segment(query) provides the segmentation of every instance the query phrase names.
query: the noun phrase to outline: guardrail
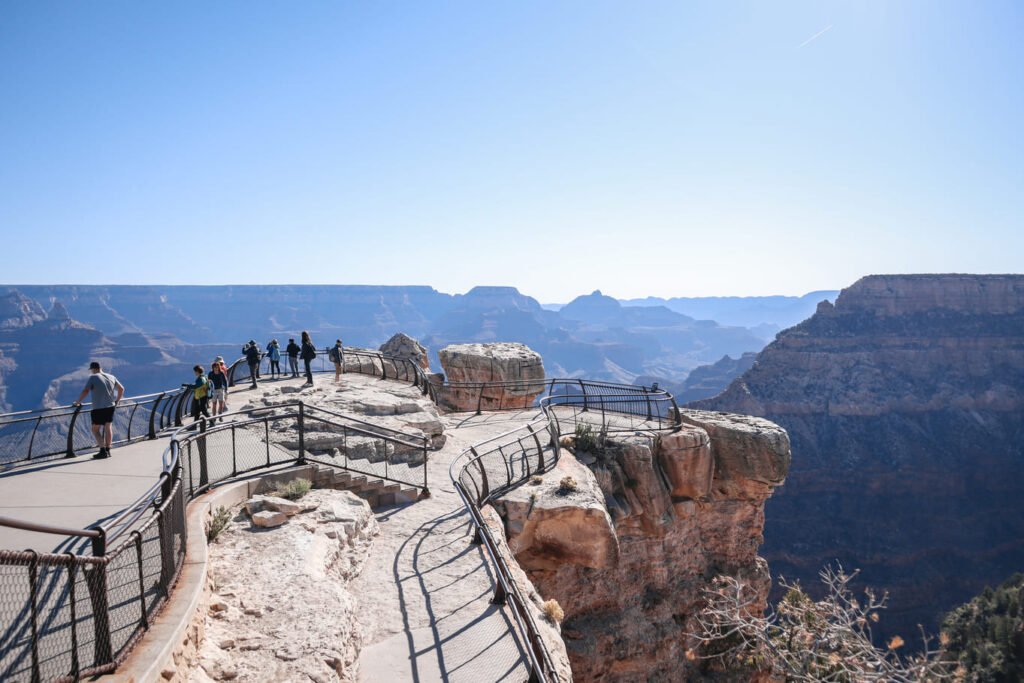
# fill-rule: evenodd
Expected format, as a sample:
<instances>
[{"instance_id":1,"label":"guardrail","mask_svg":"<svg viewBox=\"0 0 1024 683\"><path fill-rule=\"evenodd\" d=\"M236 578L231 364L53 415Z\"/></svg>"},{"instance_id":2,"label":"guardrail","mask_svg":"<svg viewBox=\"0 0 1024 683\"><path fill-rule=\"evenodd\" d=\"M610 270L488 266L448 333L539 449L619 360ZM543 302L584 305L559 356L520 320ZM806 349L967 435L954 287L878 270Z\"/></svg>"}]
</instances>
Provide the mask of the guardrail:
<instances>
[{"instance_id":1,"label":"guardrail","mask_svg":"<svg viewBox=\"0 0 1024 683\"><path fill-rule=\"evenodd\" d=\"M530 667L530 680L542 683L559 681L559 677L533 614L481 513L481 508L502 494L555 466L560 455L562 427L569 427L568 433L575 433L576 424L596 425L604 434L670 431L677 430L681 424L679 411L673 397L665 391L611 383L556 379L545 381L547 395L539 400L544 418L471 446L450 464L449 473L455 488L470 516L474 530L473 542L483 546L495 570L495 592L491 602L509 606L524 643Z\"/></svg>"},{"instance_id":2,"label":"guardrail","mask_svg":"<svg viewBox=\"0 0 1024 683\"><path fill-rule=\"evenodd\" d=\"M429 439L372 424L350 416L296 401L219 416L213 426L202 420L182 428L173 435L164 456L164 468L153 485L113 519L94 529L77 530L14 522L19 528L89 538L96 556L0 551L0 675L0 680L67 681L111 672L120 664L166 602L183 564L187 534L185 513L186 503L215 485L253 471L315 463L426 489ZM306 436L325 428L342 439L342 458L312 453L306 447ZM384 445L382 460L352 458L346 444L355 438Z\"/></svg>"},{"instance_id":3,"label":"guardrail","mask_svg":"<svg viewBox=\"0 0 1024 683\"><path fill-rule=\"evenodd\" d=\"M61 458L71 458L82 452L95 448L95 441L88 422L89 403L78 406L65 406L0 415L0 467L27 464ZM177 389L142 396L126 398L118 406L114 414L114 445L118 446L144 439L154 439L160 431L174 425L178 425L191 397L191 391Z\"/></svg>"},{"instance_id":4,"label":"guardrail","mask_svg":"<svg viewBox=\"0 0 1024 683\"><path fill-rule=\"evenodd\" d=\"M0 679L62 681L111 672L127 655L167 599L184 560L186 503L216 484L255 470L313 462L422 488L426 493L428 438L406 434L299 401L218 416L214 425L203 420L176 431L165 454L163 471L144 495L103 526L85 530L65 529L0 518L0 525L89 539L95 555L0 551L0 625ZM449 473L474 525L474 542L484 545L496 572L494 602L508 605L525 644L533 681L553 681L558 679L534 618L479 510L497 496L557 464L562 431L581 422L596 423L605 432L676 429L679 424L679 410L669 393L642 387L576 379L525 380L506 382L433 382L416 363L365 350L344 349L342 370L410 383L441 405L447 392L475 392L477 411L542 408L544 418L473 446L452 462ZM7 425L32 425L25 461L73 455L77 449L75 418L81 409L68 408L0 416L0 442ZM117 444L154 436L173 424L178 426L191 401L191 390L179 390L127 400L128 416ZM32 447L41 422L63 418L68 426L64 450ZM322 427L341 437L339 454L309 453L305 437ZM383 455L376 460L350 457L349 438L384 442ZM287 430L289 421L295 422L295 457L273 444ZM229 367L229 384L250 380L248 366L242 358ZM311 369L320 374L334 369L324 349ZM148 420L146 434L136 434L132 426L141 418ZM410 464L410 453L422 453L421 464Z\"/></svg>"}]
</instances>

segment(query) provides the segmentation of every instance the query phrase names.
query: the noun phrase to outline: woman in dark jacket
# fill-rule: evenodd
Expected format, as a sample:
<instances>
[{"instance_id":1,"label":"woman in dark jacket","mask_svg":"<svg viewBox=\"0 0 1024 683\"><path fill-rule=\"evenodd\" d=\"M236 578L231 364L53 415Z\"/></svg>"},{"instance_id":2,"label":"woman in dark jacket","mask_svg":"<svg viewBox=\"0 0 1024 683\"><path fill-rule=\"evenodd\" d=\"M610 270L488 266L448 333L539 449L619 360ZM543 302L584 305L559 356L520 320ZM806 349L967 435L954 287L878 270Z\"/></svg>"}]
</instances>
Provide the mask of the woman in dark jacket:
<instances>
[{"instance_id":1,"label":"woman in dark jacket","mask_svg":"<svg viewBox=\"0 0 1024 683\"><path fill-rule=\"evenodd\" d=\"M300 356L304 362L306 377L306 384L313 385L313 380L311 368L311 361L316 358L316 350L307 331L301 332L301 349Z\"/></svg>"}]
</instances>

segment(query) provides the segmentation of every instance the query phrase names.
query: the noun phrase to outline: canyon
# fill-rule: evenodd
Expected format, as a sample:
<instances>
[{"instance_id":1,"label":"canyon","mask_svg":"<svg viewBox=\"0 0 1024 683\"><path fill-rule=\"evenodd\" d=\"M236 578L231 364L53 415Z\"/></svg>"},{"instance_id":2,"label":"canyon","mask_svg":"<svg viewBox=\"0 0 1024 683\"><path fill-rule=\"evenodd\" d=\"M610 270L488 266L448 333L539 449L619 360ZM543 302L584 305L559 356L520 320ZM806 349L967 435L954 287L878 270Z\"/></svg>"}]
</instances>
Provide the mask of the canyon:
<instances>
[{"instance_id":1,"label":"canyon","mask_svg":"<svg viewBox=\"0 0 1024 683\"><path fill-rule=\"evenodd\" d=\"M787 429L794 455L787 485L767 503L764 554L775 573L814 589L821 566L838 561L848 569L862 569L861 584L890 591L890 604L877 631L883 636L898 634L909 641L917 635L917 623L934 635L944 612L1024 567L1024 519L1020 505L1024 490L1020 469L1024 454L1024 275L908 275L865 277L840 293L834 303L821 302L812 318L784 332L758 355L755 364L718 396L690 404L701 409L731 411L764 417Z\"/></svg>"}]
</instances>

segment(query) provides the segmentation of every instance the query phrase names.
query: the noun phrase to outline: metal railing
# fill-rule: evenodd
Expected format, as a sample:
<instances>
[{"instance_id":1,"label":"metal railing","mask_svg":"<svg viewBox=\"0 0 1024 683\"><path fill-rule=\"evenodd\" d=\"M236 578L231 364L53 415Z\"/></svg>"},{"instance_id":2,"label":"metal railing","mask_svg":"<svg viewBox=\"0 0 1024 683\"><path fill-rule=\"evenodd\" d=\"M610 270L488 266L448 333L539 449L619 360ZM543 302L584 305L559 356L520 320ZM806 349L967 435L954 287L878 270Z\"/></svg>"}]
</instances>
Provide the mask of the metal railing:
<instances>
[{"instance_id":1,"label":"metal railing","mask_svg":"<svg viewBox=\"0 0 1024 683\"><path fill-rule=\"evenodd\" d=\"M432 386L425 371L413 361L386 355L372 350L347 347L341 347L340 352L342 372L368 375L378 377L382 379L406 382L421 389L421 393L432 396L431 391ZM235 386L252 380L251 368L245 358L239 358L228 369L228 378L229 386ZM333 372L335 367L329 356L331 348L317 349L317 356L310 363L311 372L320 374ZM261 353L261 360L257 366L258 380L266 380L270 373L270 361L267 353ZM283 376L292 376L287 355L282 354L280 363ZM302 377L305 372L303 359L298 359L298 376Z\"/></svg>"},{"instance_id":2,"label":"metal railing","mask_svg":"<svg viewBox=\"0 0 1024 683\"><path fill-rule=\"evenodd\" d=\"M530 667L530 680L542 683L559 681L559 677L549 650L543 640L538 623L481 513L481 509L499 496L529 480L533 475L547 472L556 465L559 458L563 428L568 428L566 433L574 433L577 424L595 425L604 433L624 433L673 431L679 429L681 422L678 408L671 394L657 389L582 380L545 380L542 390L546 395L538 401L544 416L523 426L474 445L458 456L450 465L449 474L455 488L470 516L474 530L473 542L483 546L495 570L495 591L491 602L509 607L523 640Z\"/></svg>"},{"instance_id":3,"label":"metal railing","mask_svg":"<svg viewBox=\"0 0 1024 683\"><path fill-rule=\"evenodd\" d=\"M13 527L90 539L94 555L0 551L0 680L65 681L111 672L124 660L168 598L183 565L187 533L185 514L186 503L217 484L253 471L315 463L427 490L428 438L368 423L357 418L297 401L218 416L212 426L205 419L182 428L173 435L164 455L164 467L154 484L113 519L93 529L78 530L15 522ZM325 455L307 448L307 435L329 433L340 438L338 453ZM380 458L356 456L370 452L382 454Z\"/></svg>"},{"instance_id":4,"label":"metal railing","mask_svg":"<svg viewBox=\"0 0 1024 683\"><path fill-rule=\"evenodd\" d=\"M218 416L210 424L205 419L176 431L165 453L163 470L152 486L115 518L98 527L78 531L0 518L2 525L90 540L94 555L0 551L0 625L0 680L64 681L110 672L125 658L168 597L184 560L186 536L185 509L187 502L217 484L252 471L312 462L427 490L429 437L403 433L356 418L297 401ZM633 386L576 379L523 380L507 382L431 382L424 370L411 361L365 350L343 349L342 370L413 384L440 406L451 392L474 392L477 412L541 407L544 418L473 446L454 460L448 472L472 520L475 541L485 546L496 573L494 603L508 604L525 643L533 681L557 681L552 661L530 609L482 516L481 508L499 495L557 464L562 431L580 422L597 423L605 432L678 429L680 412L668 392ZM117 444L154 436L180 421L191 404L192 390L178 390L127 400L119 412L128 416ZM7 425L31 425L33 435L45 420L64 418L68 426L63 450L34 446L30 435L23 461L72 455L79 450L75 417L81 409L58 409L0 416L0 444ZM229 367L230 384L250 380L249 367L242 358ZM334 370L325 348L310 369L321 374ZM143 418L147 424L145 435L136 430Z\"/></svg>"},{"instance_id":5,"label":"metal railing","mask_svg":"<svg viewBox=\"0 0 1024 683\"><path fill-rule=\"evenodd\" d=\"M0 415L0 467L22 465L61 458L71 458L82 452L96 447L88 418L89 404L17 412ZM191 397L191 391L179 389L123 399L115 410L113 428L116 439L113 444L118 446L144 439L154 439L163 430L171 426L181 424L181 417Z\"/></svg>"}]
</instances>

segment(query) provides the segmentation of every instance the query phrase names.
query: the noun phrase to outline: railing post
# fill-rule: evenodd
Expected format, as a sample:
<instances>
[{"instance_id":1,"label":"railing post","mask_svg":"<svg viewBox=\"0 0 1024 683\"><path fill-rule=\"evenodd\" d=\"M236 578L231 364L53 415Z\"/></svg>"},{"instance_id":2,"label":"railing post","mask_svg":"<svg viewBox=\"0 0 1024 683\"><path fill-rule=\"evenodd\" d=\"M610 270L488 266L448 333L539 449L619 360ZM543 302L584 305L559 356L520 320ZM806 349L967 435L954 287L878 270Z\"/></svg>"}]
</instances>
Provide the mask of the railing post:
<instances>
[{"instance_id":1,"label":"railing post","mask_svg":"<svg viewBox=\"0 0 1024 683\"><path fill-rule=\"evenodd\" d=\"M237 471L236 443L236 426L231 423L232 456L232 476L237 476L238 472Z\"/></svg>"},{"instance_id":2,"label":"railing post","mask_svg":"<svg viewBox=\"0 0 1024 683\"><path fill-rule=\"evenodd\" d=\"M165 513L171 508L167 506L156 511L160 546L161 564L160 586L166 596L170 594L170 583L175 571L175 560L173 556L173 546L171 521Z\"/></svg>"},{"instance_id":3,"label":"railing post","mask_svg":"<svg viewBox=\"0 0 1024 683\"><path fill-rule=\"evenodd\" d=\"M155 418L158 413L159 405L165 394L161 393L155 401L151 410L149 422L148 437L150 439L156 439Z\"/></svg>"},{"instance_id":4,"label":"railing post","mask_svg":"<svg viewBox=\"0 0 1024 683\"><path fill-rule=\"evenodd\" d=\"M134 416L137 411L139 404L135 403L132 408L129 419L129 422L127 428L127 435L126 440L129 441L131 440L131 430Z\"/></svg>"},{"instance_id":5,"label":"railing post","mask_svg":"<svg viewBox=\"0 0 1024 683\"><path fill-rule=\"evenodd\" d=\"M589 405L588 398L585 386L583 380L579 380L578 383L582 392L584 400L584 405L583 412L587 412L589 409Z\"/></svg>"},{"instance_id":6,"label":"railing post","mask_svg":"<svg viewBox=\"0 0 1024 683\"><path fill-rule=\"evenodd\" d=\"M145 630L149 629L148 617L146 613L145 596L145 583L143 563L142 540L141 533L136 530L131 533L135 538L138 572L139 595L140 617L140 622Z\"/></svg>"},{"instance_id":7,"label":"railing post","mask_svg":"<svg viewBox=\"0 0 1024 683\"><path fill-rule=\"evenodd\" d=\"M206 434L207 426L205 415L200 420L199 434L196 440L198 445L200 465L199 487L203 487L209 483L209 478L207 454Z\"/></svg>"},{"instance_id":8,"label":"railing post","mask_svg":"<svg viewBox=\"0 0 1024 683\"><path fill-rule=\"evenodd\" d=\"M502 580L500 576L499 576L495 586L495 591L490 602L494 605L499 605L504 606L507 602L507 593Z\"/></svg>"},{"instance_id":9,"label":"railing post","mask_svg":"<svg viewBox=\"0 0 1024 683\"><path fill-rule=\"evenodd\" d=\"M113 658L112 653L109 619L107 576L107 563L105 559L99 563L91 564L84 572L87 578L87 586L89 590L95 637L94 649L95 653L94 658L95 664L100 665L111 662Z\"/></svg>"},{"instance_id":10,"label":"railing post","mask_svg":"<svg viewBox=\"0 0 1024 683\"><path fill-rule=\"evenodd\" d=\"M428 487L428 481L427 477L428 469L428 442L427 437L424 437L423 448L423 489L421 493L422 498L431 498L431 493Z\"/></svg>"},{"instance_id":11,"label":"railing post","mask_svg":"<svg viewBox=\"0 0 1024 683\"><path fill-rule=\"evenodd\" d=\"M476 415L482 415L482 400L484 388L485 384L481 382L479 387L478 400L477 410L476 411Z\"/></svg>"},{"instance_id":12,"label":"railing post","mask_svg":"<svg viewBox=\"0 0 1024 683\"><path fill-rule=\"evenodd\" d=\"M305 459L304 430L304 403L299 402L298 427L299 453L298 465L304 465L306 461Z\"/></svg>"},{"instance_id":13,"label":"railing post","mask_svg":"<svg viewBox=\"0 0 1024 683\"><path fill-rule=\"evenodd\" d=\"M382 379L388 379L385 362L382 354L377 354L381 364L382 375Z\"/></svg>"},{"instance_id":14,"label":"railing post","mask_svg":"<svg viewBox=\"0 0 1024 683\"><path fill-rule=\"evenodd\" d=\"M34 440L43 416L41 414L37 419L35 424L33 428L32 436L30 438L29 446L27 455L26 460L31 460L32 453L34 442Z\"/></svg>"},{"instance_id":15,"label":"railing post","mask_svg":"<svg viewBox=\"0 0 1024 683\"><path fill-rule=\"evenodd\" d=\"M67 437L67 442L66 457L71 458L75 457L74 448L74 443L75 427L78 416L82 408L81 404L79 404L72 415Z\"/></svg>"},{"instance_id":16,"label":"railing post","mask_svg":"<svg viewBox=\"0 0 1024 683\"><path fill-rule=\"evenodd\" d=\"M38 567L38 553L33 550L29 566L31 621L31 651L32 669L31 680L35 683L41 680L38 646L38 602L37 589Z\"/></svg>"},{"instance_id":17,"label":"railing post","mask_svg":"<svg viewBox=\"0 0 1024 683\"><path fill-rule=\"evenodd\" d=\"M71 631L71 651L72 663L71 676L74 681L79 678L80 667L77 629L73 626L78 623L77 617L76 598L76 564L77 556L73 553L68 552L68 578L69 600Z\"/></svg>"},{"instance_id":18,"label":"railing post","mask_svg":"<svg viewBox=\"0 0 1024 683\"><path fill-rule=\"evenodd\" d=\"M340 361L342 375L346 373L346 365L344 345L340 349L340 355L341 363Z\"/></svg>"}]
</instances>

